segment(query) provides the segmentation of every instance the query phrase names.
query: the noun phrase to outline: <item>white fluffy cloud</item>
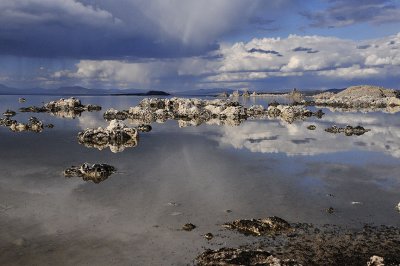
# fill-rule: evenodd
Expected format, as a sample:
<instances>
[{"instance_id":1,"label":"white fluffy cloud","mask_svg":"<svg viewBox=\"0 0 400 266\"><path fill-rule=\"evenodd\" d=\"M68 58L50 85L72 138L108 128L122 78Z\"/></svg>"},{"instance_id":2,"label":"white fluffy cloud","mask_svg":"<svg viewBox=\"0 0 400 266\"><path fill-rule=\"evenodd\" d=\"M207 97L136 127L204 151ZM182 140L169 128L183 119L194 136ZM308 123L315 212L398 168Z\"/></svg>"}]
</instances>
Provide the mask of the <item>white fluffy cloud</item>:
<instances>
[{"instance_id":1,"label":"white fluffy cloud","mask_svg":"<svg viewBox=\"0 0 400 266\"><path fill-rule=\"evenodd\" d=\"M254 39L246 43L225 44L221 46L220 50L215 52L208 57L191 57L166 60L157 60L151 59L140 62L124 62L113 60L102 61L96 60L83 60L78 63L75 70L55 72L54 77L59 78L66 77L89 80L93 79L105 82L123 82L139 84L151 84L164 79L188 76L194 77L196 83L215 86L219 84L223 86L227 84L233 85L279 77L316 77L344 80L395 77L400 70L400 32L399 34L379 39L364 41L356 41L346 40L334 37L290 35L286 38L272 38Z\"/></svg>"}]
</instances>

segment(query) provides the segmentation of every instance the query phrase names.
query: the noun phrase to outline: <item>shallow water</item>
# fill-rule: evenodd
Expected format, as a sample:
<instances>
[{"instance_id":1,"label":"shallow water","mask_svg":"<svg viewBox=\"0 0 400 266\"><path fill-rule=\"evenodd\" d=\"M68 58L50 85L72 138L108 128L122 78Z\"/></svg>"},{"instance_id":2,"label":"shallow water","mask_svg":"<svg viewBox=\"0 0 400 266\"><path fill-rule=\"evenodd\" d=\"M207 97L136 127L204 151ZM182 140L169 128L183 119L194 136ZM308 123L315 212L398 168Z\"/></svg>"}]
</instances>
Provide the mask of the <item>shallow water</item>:
<instances>
[{"instance_id":1,"label":"shallow water","mask_svg":"<svg viewBox=\"0 0 400 266\"><path fill-rule=\"evenodd\" d=\"M290 222L304 222L318 224L334 224L358 229L365 224L400 226L400 214L393 208L399 203L400 177L400 114L335 112L324 109L325 115L322 119L312 118L290 124L280 120L248 120L237 126L202 125L197 127L179 128L177 121L169 121L163 124L154 124L151 133L141 133L138 146L114 154L108 149L100 150L87 148L77 142L77 133L88 127L107 126L101 114L108 108L126 109L137 104L142 97L79 97L84 104L100 104L104 109L100 112L84 113L74 119L61 118L47 114L18 113L14 119L25 123L31 115L56 126L41 133L23 132L15 133L4 127L0 127L0 258L0 265L112 265L184 265L193 263L193 259L207 247L217 248L245 242L233 233L228 239L220 233L222 223L241 218L259 218L276 215ZM61 174L65 168L86 162L111 164L119 171L100 184L84 181L78 178L66 178ZM60 98L45 96L27 96L27 103L18 103L18 96L0 96L0 111L33 105ZM342 125L361 125L372 130L361 136L332 135L323 130L333 124ZM257 98L243 103L265 105L274 99ZM189 221L198 227L192 232L180 231L181 226ZM217 237L208 242L201 236L211 231ZM315 132L305 129L310 124L317 125ZM330 206L336 210L332 215L325 211Z\"/></svg>"}]
</instances>

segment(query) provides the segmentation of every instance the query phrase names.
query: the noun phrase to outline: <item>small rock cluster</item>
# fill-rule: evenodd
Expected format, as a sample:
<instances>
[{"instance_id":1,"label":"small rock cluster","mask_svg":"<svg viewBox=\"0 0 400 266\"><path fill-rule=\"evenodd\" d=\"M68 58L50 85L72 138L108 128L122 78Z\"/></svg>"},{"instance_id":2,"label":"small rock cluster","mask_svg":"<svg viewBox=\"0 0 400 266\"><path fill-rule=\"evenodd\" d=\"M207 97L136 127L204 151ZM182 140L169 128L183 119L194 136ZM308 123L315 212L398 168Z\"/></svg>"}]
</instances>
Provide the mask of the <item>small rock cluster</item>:
<instances>
[{"instance_id":1,"label":"small rock cluster","mask_svg":"<svg viewBox=\"0 0 400 266\"><path fill-rule=\"evenodd\" d=\"M282 265L281 260L280 260L273 256L269 252L262 250L253 250L238 248L220 248L222 249L214 250L209 249L196 257L196 265L278 265Z\"/></svg>"},{"instance_id":2,"label":"small rock cluster","mask_svg":"<svg viewBox=\"0 0 400 266\"><path fill-rule=\"evenodd\" d=\"M348 125L346 127L342 128L343 127L338 127L335 125L332 126L324 130L327 131L325 132L336 134L341 133L345 133L346 136L352 136L354 135L359 136L364 134L369 131L371 130L369 129L365 129L365 128L361 126L357 126L353 127Z\"/></svg>"},{"instance_id":3,"label":"small rock cluster","mask_svg":"<svg viewBox=\"0 0 400 266\"><path fill-rule=\"evenodd\" d=\"M223 224L223 227L233 230L235 230L246 235L252 235L256 236L276 234L287 232L291 232L291 227L288 222L278 217L274 216L263 219L254 219L246 220L248 219L235 220L235 221Z\"/></svg>"},{"instance_id":4,"label":"small rock cluster","mask_svg":"<svg viewBox=\"0 0 400 266\"><path fill-rule=\"evenodd\" d=\"M138 140L138 130L134 128L130 128L120 121L116 120L112 120L107 128L87 129L84 131L78 133L78 139L79 143L84 145L87 147L93 147L101 150L110 146L110 150L115 153L123 151L127 147L133 147L137 146Z\"/></svg>"},{"instance_id":5,"label":"small rock cluster","mask_svg":"<svg viewBox=\"0 0 400 266\"><path fill-rule=\"evenodd\" d=\"M42 121L41 121L35 117L33 117L29 118L29 122L27 123L21 123L15 120L13 120L8 117L6 118L1 118L0 121L0 125L3 126L8 127L11 131L15 132L19 132L28 131L35 132L37 133L42 131L45 125L44 125ZM47 125L46 127L51 127L51 125Z\"/></svg>"},{"instance_id":6,"label":"small rock cluster","mask_svg":"<svg viewBox=\"0 0 400 266\"><path fill-rule=\"evenodd\" d=\"M95 164L91 165L87 163L85 163L80 166L72 166L64 171L64 176L67 177L80 177L85 181L91 181L97 184L105 180L114 173L116 172L116 170L113 166L105 164Z\"/></svg>"},{"instance_id":7,"label":"small rock cluster","mask_svg":"<svg viewBox=\"0 0 400 266\"><path fill-rule=\"evenodd\" d=\"M73 118L80 115L82 112L87 111L91 112L92 111L97 111L101 110L101 107L96 105L83 105L80 100L72 97L73 98L66 99L62 98L58 100L47 103L40 107L35 106L23 107L18 110L21 112L25 112L44 113L46 112L58 116L65 118Z\"/></svg>"},{"instance_id":8,"label":"small rock cluster","mask_svg":"<svg viewBox=\"0 0 400 266\"><path fill-rule=\"evenodd\" d=\"M279 117L285 121L291 123L295 121L295 120L302 119L307 117L316 116L317 118L321 118L324 114L321 109L315 112L313 112L307 109L302 106L296 105L285 105L273 104L268 106L267 112L269 117Z\"/></svg>"}]
</instances>

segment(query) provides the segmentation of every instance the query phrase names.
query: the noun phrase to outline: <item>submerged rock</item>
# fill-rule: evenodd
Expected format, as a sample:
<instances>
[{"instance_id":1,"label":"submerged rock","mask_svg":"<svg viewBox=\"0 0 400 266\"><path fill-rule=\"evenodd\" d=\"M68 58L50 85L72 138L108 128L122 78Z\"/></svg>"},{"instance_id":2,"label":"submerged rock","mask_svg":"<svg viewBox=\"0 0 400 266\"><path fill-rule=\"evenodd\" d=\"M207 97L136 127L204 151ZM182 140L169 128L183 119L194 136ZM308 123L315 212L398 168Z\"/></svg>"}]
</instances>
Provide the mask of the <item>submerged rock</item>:
<instances>
[{"instance_id":1,"label":"submerged rock","mask_svg":"<svg viewBox=\"0 0 400 266\"><path fill-rule=\"evenodd\" d=\"M316 128L316 126L314 125L311 125L307 126L307 129L310 130L315 130Z\"/></svg>"},{"instance_id":2,"label":"submerged rock","mask_svg":"<svg viewBox=\"0 0 400 266\"><path fill-rule=\"evenodd\" d=\"M208 249L196 258L196 265L277 265L275 266L281 265L280 260L271 255L269 252L262 250L253 250L237 248L220 248L222 249L214 250Z\"/></svg>"},{"instance_id":3,"label":"submerged rock","mask_svg":"<svg viewBox=\"0 0 400 266\"><path fill-rule=\"evenodd\" d=\"M141 132L150 132L152 129L151 125L150 125L141 124L137 126L136 129Z\"/></svg>"},{"instance_id":4,"label":"submerged rock","mask_svg":"<svg viewBox=\"0 0 400 266\"><path fill-rule=\"evenodd\" d=\"M105 180L114 173L116 172L116 168L110 165L104 164L95 164L91 165L87 163L85 163L80 166L72 166L64 171L64 176L69 178L72 177L80 177L85 181L92 181L97 184Z\"/></svg>"},{"instance_id":5,"label":"submerged rock","mask_svg":"<svg viewBox=\"0 0 400 266\"><path fill-rule=\"evenodd\" d=\"M211 233L206 233L204 236L205 239L210 240L215 236Z\"/></svg>"},{"instance_id":6,"label":"submerged rock","mask_svg":"<svg viewBox=\"0 0 400 266\"><path fill-rule=\"evenodd\" d=\"M16 115L16 112L12 110L7 109L3 114L3 116L10 117L12 117Z\"/></svg>"},{"instance_id":7,"label":"submerged rock","mask_svg":"<svg viewBox=\"0 0 400 266\"><path fill-rule=\"evenodd\" d=\"M123 151L127 147L133 147L137 146L138 140L138 131L134 128L130 128L120 121L116 120L112 120L107 128L87 129L84 131L78 133L78 140L80 144L83 144L87 147L93 147L101 150L107 147L110 147L110 150L115 153Z\"/></svg>"},{"instance_id":8,"label":"submerged rock","mask_svg":"<svg viewBox=\"0 0 400 266\"><path fill-rule=\"evenodd\" d=\"M183 225L182 230L187 231L191 231L195 229L196 227L195 225L191 223L186 223L188 224Z\"/></svg>"},{"instance_id":9,"label":"submerged rock","mask_svg":"<svg viewBox=\"0 0 400 266\"><path fill-rule=\"evenodd\" d=\"M233 230L236 230L244 234L259 236L264 235L276 234L288 232L292 229L288 222L278 217L274 216L263 219L252 219L248 220L244 219L240 220L236 220L232 222L223 224L223 227Z\"/></svg>"},{"instance_id":10,"label":"submerged rock","mask_svg":"<svg viewBox=\"0 0 400 266\"><path fill-rule=\"evenodd\" d=\"M26 99L24 98L19 98L18 102L19 101L21 103L27 102L26 101Z\"/></svg>"},{"instance_id":11,"label":"submerged rock","mask_svg":"<svg viewBox=\"0 0 400 266\"><path fill-rule=\"evenodd\" d=\"M369 131L371 130L369 129L365 129L365 128L361 126L357 126L353 127L348 125L345 127L344 128L338 127L335 125L334 125L324 130L327 132L335 134L341 133L345 133L346 136L350 136L355 135L359 136L364 134Z\"/></svg>"}]
</instances>

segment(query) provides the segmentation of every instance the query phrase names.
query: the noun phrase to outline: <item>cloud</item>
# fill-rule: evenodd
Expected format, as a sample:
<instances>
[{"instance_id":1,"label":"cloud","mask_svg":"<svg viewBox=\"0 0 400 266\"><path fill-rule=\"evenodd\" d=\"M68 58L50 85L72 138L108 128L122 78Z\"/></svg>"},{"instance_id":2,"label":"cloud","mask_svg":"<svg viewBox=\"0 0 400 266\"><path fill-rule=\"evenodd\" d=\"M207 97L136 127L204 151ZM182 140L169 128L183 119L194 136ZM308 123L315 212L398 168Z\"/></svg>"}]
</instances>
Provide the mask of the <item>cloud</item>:
<instances>
[{"instance_id":1,"label":"cloud","mask_svg":"<svg viewBox=\"0 0 400 266\"><path fill-rule=\"evenodd\" d=\"M334 37L290 35L286 38L270 38L254 39L246 43L223 44L220 49L204 57L191 57L171 59L151 59L135 61L101 60L82 60L76 65L76 69L56 71L52 78L63 79L73 78L78 80L95 81L114 84L120 82L131 83L136 85L159 86L165 85L172 80L185 81L188 87L194 84L198 86L240 86L245 83L251 86L253 82L266 82L270 80L286 78L296 78L296 87L301 86L303 80L320 80L343 81L379 79L399 80L396 74L400 71L400 34L377 39L362 41L353 41Z\"/></svg>"},{"instance_id":2,"label":"cloud","mask_svg":"<svg viewBox=\"0 0 400 266\"><path fill-rule=\"evenodd\" d=\"M246 30L254 23L253 16L259 16L258 23L265 23L270 13L286 8L288 0L278 0L266 2L259 0L252 1L232 0L205 0L201 1L193 0L150 0L120 0L116 1L100 0L1 0L0 5L0 53L4 55L10 55L34 57L63 57L85 59L121 59L141 57L169 58L200 55L212 50L218 49L218 40L224 36Z\"/></svg>"},{"instance_id":3,"label":"cloud","mask_svg":"<svg viewBox=\"0 0 400 266\"><path fill-rule=\"evenodd\" d=\"M331 0L328 7L326 9L318 11L310 11L302 12L303 15L311 21L310 26L315 27L328 27L332 28L343 27L359 23L369 23L374 25L378 25L388 23L396 23L400 22L400 10L398 2L390 0L369 0L365 1L349 0Z\"/></svg>"}]
</instances>

